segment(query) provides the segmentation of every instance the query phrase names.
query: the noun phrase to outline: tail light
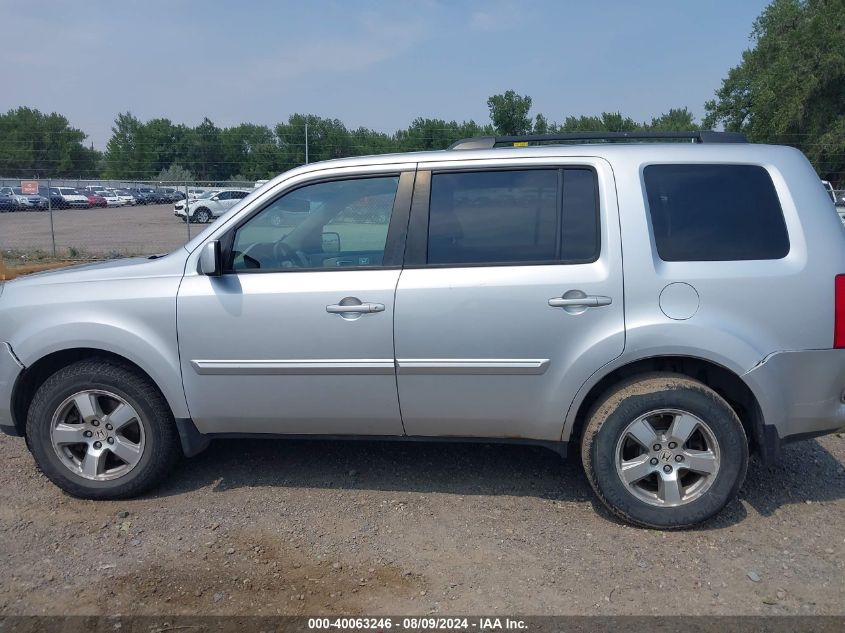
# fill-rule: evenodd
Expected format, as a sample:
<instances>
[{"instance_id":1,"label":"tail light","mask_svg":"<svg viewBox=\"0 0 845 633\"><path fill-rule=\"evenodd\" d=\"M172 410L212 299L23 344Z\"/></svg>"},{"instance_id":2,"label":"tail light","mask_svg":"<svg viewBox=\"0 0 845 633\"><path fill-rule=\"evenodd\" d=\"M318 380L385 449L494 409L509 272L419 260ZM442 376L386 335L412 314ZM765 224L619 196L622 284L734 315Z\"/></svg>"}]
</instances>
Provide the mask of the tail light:
<instances>
[{"instance_id":1,"label":"tail light","mask_svg":"<svg viewBox=\"0 0 845 633\"><path fill-rule=\"evenodd\" d=\"M845 274L835 276L835 315L834 342L833 346L838 349L845 348Z\"/></svg>"}]
</instances>

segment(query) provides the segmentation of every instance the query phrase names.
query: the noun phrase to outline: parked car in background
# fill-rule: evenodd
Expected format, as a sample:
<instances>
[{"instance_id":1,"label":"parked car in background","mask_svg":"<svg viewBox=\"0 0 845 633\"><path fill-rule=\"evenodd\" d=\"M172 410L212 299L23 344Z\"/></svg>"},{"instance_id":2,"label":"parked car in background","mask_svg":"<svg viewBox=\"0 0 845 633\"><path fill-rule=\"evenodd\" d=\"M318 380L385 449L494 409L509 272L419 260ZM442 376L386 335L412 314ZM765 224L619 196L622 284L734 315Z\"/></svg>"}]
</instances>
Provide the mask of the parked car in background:
<instances>
[{"instance_id":1,"label":"parked car in background","mask_svg":"<svg viewBox=\"0 0 845 633\"><path fill-rule=\"evenodd\" d=\"M90 208L99 207L107 207L108 205L106 199L102 196L92 191L84 190L80 190L80 193L85 196L88 200Z\"/></svg>"},{"instance_id":2,"label":"parked car in background","mask_svg":"<svg viewBox=\"0 0 845 633\"><path fill-rule=\"evenodd\" d=\"M154 192L153 188L140 187L131 187L126 190L136 199L136 203L141 205L156 204Z\"/></svg>"},{"instance_id":3,"label":"parked car in background","mask_svg":"<svg viewBox=\"0 0 845 633\"><path fill-rule=\"evenodd\" d=\"M17 210L39 210L47 208L47 199L37 194L24 194L21 187L13 187L12 189L17 205Z\"/></svg>"},{"instance_id":4,"label":"parked car in background","mask_svg":"<svg viewBox=\"0 0 845 633\"><path fill-rule=\"evenodd\" d=\"M106 202L108 207L118 207L123 206L123 202L119 196L112 190L103 189L105 190L98 191L97 194L103 197Z\"/></svg>"},{"instance_id":5,"label":"parked car in background","mask_svg":"<svg viewBox=\"0 0 845 633\"><path fill-rule=\"evenodd\" d=\"M14 187L1 187L0 191L11 197L12 201L12 211L19 211L28 208L31 206L28 200L23 196L16 193Z\"/></svg>"},{"instance_id":6,"label":"parked car in background","mask_svg":"<svg viewBox=\"0 0 845 633\"><path fill-rule=\"evenodd\" d=\"M207 190L203 189L198 189L194 188L188 190L188 199L195 199L205 194Z\"/></svg>"},{"instance_id":7,"label":"parked car in background","mask_svg":"<svg viewBox=\"0 0 845 633\"><path fill-rule=\"evenodd\" d=\"M138 203L136 199L127 189L115 189L114 192L120 199L124 206L134 206Z\"/></svg>"},{"instance_id":8,"label":"parked car in background","mask_svg":"<svg viewBox=\"0 0 845 633\"><path fill-rule=\"evenodd\" d=\"M187 207L196 208L195 202L200 201L208 201L219 193L221 191L212 189L201 193L195 198L182 201L176 202L174 206L174 215L184 220L187 220ZM193 217L190 221L196 221ZM209 211L209 220L211 216Z\"/></svg>"},{"instance_id":9,"label":"parked car in background","mask_svg":"<svg viewBox=\"0 0 845 633\"><path fill-rule=\"evenodd\" d=\"M56 192L52 192L45 186L39 186L39 195L49 202L49 208L56 209L62 208L62 197Z\"/></svg>"},{"instance_id":10,"label":"parked car in background","mask_svg":"<svg viewBox=\"0 0 845 633\"><path fill-rule=\"evenodd\" d=\"M164 204L174 203L185 198L184 192L179 192L177 189L165 187L163 188L157 188L154 193L156 197L157 203Z\"/></svg>"},{"instance_id":11,"label":"parked car in background","mask_svg":"<svg viewBox=\"0 0 845 633\"><path fill-rule=\"evenodd\" d=\"M184 189L176 187L177 188L163 188L163 190L169 195L172 202L186 199L186 197Z\"/></svg>"},{"instance_id":12,"label":"parked car in background","mask_svg":"<svg viewBox=\"0 0 845 633\"><path fill-rule=\"evenodd\" d=\"M61 208L89 208L90 206L87 196L84 195L74 188L68 187L51 187L51 193L55 193L61 197Z\"/></svg>"},{"instance_id":13,"label":"parked car in background","mask_svg":"<svg viewBox=\"0 0 845 633\"><path fill-rule=\"evenodd\" d=\"M206 223L222 215L238 202L249 194L250 190L236 189L213 192L209 196L178 203L174 206L174 215L195 223Z\"/></svg>"},{"instance_id":14,"label":"parked car in background","mask_svg":"<svg viewBox=\"0 0 845 633\"><path fill-rule=\"evenodd\" d=\"M0 212L10 212L16 210L16 203L14 197L12 193L6 190L8 188L2 188L0 191Z\"/></svg>"}]
</instances>

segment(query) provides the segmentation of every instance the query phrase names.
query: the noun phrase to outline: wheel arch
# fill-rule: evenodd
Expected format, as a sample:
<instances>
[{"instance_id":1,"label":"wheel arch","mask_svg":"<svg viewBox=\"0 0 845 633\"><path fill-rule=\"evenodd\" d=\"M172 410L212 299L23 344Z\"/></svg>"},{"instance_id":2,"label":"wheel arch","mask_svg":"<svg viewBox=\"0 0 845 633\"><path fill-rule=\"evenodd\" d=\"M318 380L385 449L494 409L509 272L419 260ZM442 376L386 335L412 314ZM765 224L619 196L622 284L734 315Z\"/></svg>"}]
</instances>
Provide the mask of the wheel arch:
<instances>
[{"instance_id":1,"label":"wheel arch","mask_svg":"<svg viewBox=\"0 0 845 633\"><path fill-rule=\"evenodd\" d=\"M593 405L609 390L621 381L641 375L663 372L680 374L699 381L709 386L725 399L737 414L747 435L750 451L759 453L766 460L773 458L771 447L764 436L762 409L754 392L736 372L714 361L700 357L684 355L656 355L637 359L609 369L603 374L596 373L579 391L567 417L562 439L580 444L587 416Z\"/></svg>"},{"instance_id":2,"label":"wheel arch","mask_svg":"<svg viewBox=\"0 0 845 633\"><path fill-rule=\"evenodd\" d=\"M167 393L149 371L124 355L105 349L90 347L74 347L51 352L26 366L17 379L13 388L11 404L12 416L15 427L21 435L25 434L27 412L34 396L40 386L54 373L65 367L82 360L99 358L112 361L127 367L147 379L163 397L174 416L178 419L180 411L179 402L172 402L172 394Z\"/></svg>"}]
</instances>

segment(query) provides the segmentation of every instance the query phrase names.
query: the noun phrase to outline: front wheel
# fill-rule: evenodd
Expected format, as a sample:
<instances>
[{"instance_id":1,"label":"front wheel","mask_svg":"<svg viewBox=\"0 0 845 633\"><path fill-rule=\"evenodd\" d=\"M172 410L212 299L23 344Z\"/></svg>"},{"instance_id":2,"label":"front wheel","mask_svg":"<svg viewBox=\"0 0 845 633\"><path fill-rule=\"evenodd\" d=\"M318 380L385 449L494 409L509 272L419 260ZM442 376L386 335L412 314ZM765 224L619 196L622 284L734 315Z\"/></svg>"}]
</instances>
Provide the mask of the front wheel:
<instances>
[{"instance_id":1,"label":"front wheel","mask_svg":"<svg viewBox=\"0 0 845 633\"><path fill-rule=\"evenodd\" d=\"M589 414L582 442L582 461L590 484L602 502L617 516L639 526L666 529L690 527L715 515L736 495L745 477L748 458L747 440L742 424L729 404L713 390L699 382L677 374L653 374L632 380L620 385L601 398Z\"/></svg>"},{"instance_id":2,"label":"front wheel","mask_svg":"<svg viewBox=\"0 0 845 633\"><path fill-rule=\"evenodd\" d=\"M210 221L211 217L211 213L206 208L201 208L196 211L193 215L193 221L197 223L204 224Z\"/></svg>"},{"instance_id":3,"label":"front wheel","mask_svg":"<svg viewBox=\"0 0 845 633\"><path fill-rule=\"evenodd\" d=\"M66 367L53 374L38 390L30 407L27 420L27 437L38 466L52 482L73 496L90 499L115 499L135 496L160 482L179 458L181 451L172 415L162 395L148 379L125 366L106 360L85 360Z\"/></svg>"}]
</instances>

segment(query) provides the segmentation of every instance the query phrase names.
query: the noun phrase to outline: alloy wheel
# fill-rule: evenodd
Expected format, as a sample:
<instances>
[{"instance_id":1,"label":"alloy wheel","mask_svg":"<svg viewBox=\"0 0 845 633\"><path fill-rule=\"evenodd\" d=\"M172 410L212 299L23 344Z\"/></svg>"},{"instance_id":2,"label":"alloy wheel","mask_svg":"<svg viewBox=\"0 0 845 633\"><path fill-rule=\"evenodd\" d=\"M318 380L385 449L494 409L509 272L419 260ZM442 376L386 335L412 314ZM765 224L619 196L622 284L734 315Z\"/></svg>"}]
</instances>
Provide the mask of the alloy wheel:
<instances>
[{"instance_id":1,"label":"alloy wheel","mask_svg":"<svg viewBox=\"0 0 845 633\"><path fill-rule=\"evenodd\" d=\"M140 462L145 446L145 436L144 427L135 408L119 395L103 390L84 390L71 395L60 404L52 418L50 428L50 441L61 463L72 472L87 479L99 481L111 480L124 476Z\"/></svg>"},{"instance_id":2,"label":"alloy wheel","mask_svg":"<svg viewBox=\"0 0 845 633\"><path fill-rule=\"evenodd\" d=\"M617 474L630 493L652 506L671 507L687 504L701 497L715 481L720 468L720 452L718 443L712 430L704 421L690 412L673 409L661 409L647 413L633 421L626 427L617 444L615 456Z\"/></svg>"}]
</instances>

